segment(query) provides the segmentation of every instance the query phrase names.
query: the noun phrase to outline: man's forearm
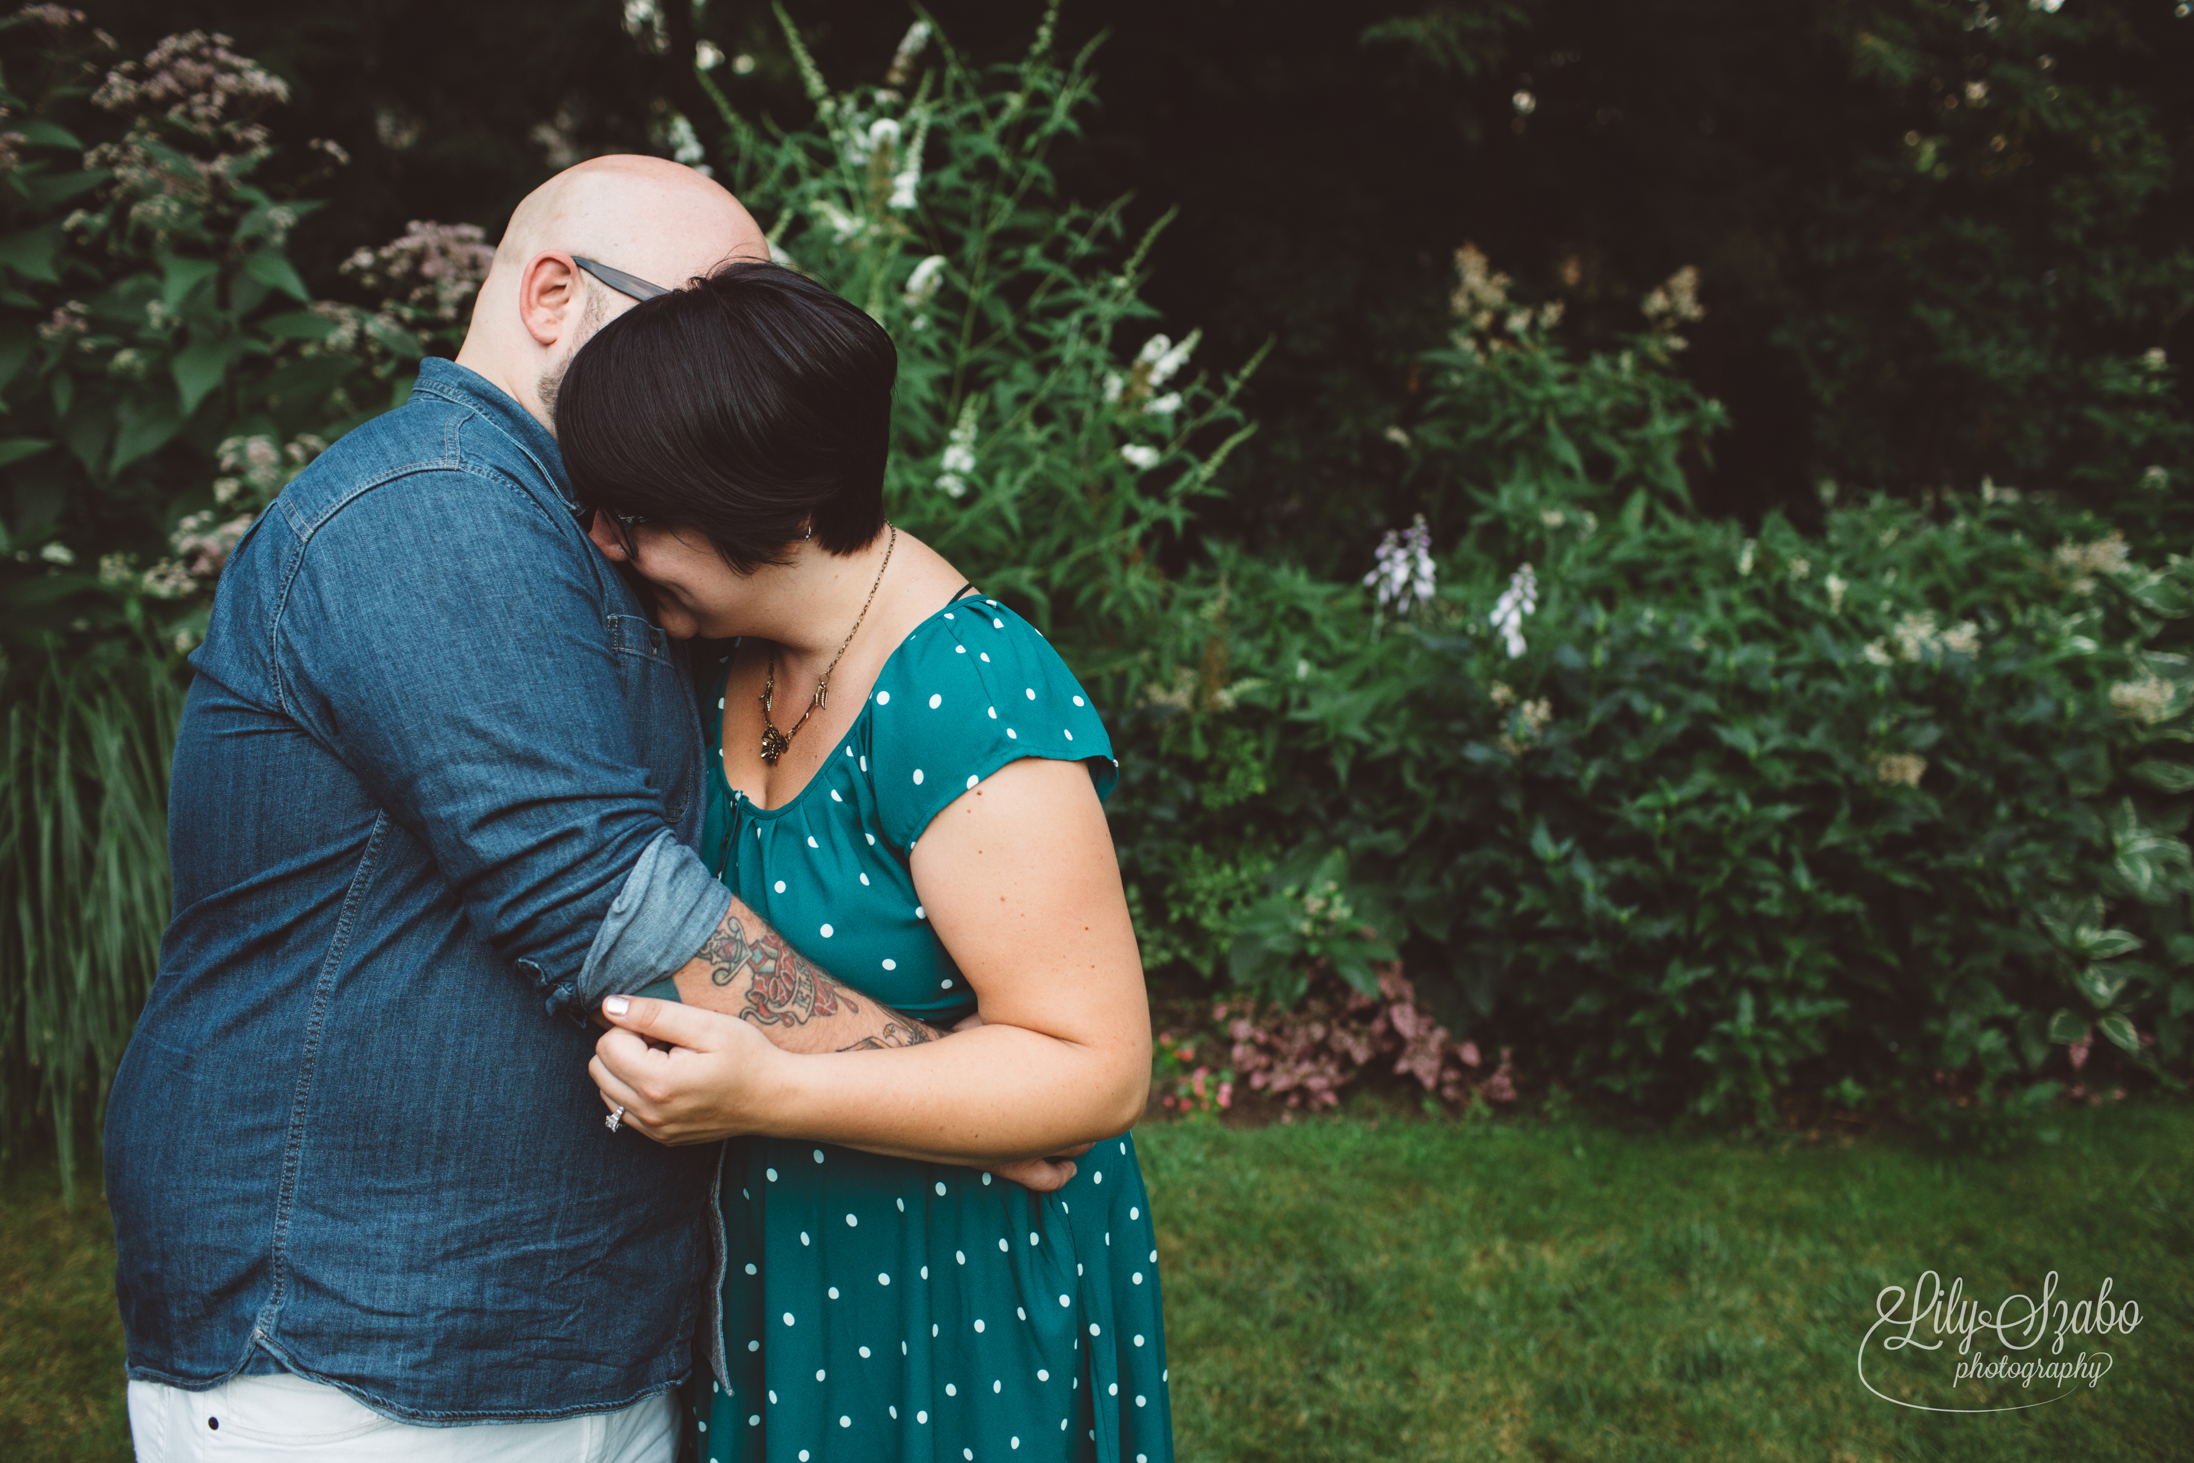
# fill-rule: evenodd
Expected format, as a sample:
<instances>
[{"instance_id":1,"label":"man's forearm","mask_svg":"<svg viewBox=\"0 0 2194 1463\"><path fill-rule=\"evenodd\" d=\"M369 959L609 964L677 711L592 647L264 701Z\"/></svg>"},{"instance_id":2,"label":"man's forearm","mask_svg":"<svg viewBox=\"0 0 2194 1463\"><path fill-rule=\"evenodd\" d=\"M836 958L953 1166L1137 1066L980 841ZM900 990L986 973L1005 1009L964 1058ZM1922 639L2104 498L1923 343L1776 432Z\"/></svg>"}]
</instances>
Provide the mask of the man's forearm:
<instances>
[{"instance_id":1,"label":"man's forearm","mask_svg":"<svg viewBox=\"0 0 2194 1463\"><path fill-rule=\"evenodd\" d=\"M935 1039L943 1033L838 982L791 947L785 939L735 896L728 911L699 954L674 976L681 1002L737 1016L756 1026L780 1049L806 1053L913 1046Z\"/></svg>"}]
</instances>

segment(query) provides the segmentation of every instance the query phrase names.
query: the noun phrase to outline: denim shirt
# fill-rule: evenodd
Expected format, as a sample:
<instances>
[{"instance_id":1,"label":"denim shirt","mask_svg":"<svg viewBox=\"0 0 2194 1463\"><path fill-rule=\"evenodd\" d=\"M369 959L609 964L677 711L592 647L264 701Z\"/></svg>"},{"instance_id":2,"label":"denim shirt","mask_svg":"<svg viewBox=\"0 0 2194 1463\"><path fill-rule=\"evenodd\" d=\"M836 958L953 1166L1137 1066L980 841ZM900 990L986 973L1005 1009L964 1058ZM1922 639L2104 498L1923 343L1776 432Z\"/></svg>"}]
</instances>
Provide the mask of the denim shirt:
<instances>
[{"instance_id":1,"label":"denim shirt","mask_svg":"<svg viewBox=\"0 0 2194 1463\"><path fill-rule=\"evenodd\" d=\"M242 542L222 576L181 726L168 809L175 904L154 989L116 1075L104 1147L131 1378L197 1389L245 1372L285 1370L337 1386L383 1414L426 1424L545 1419L616 1409L672 1386L685 1375L707 1268L704 1210L715 1150L662 1148L631 1132L611 1133L587 1070L594 1003L673 972L700 948L730 899L688 847L702 819L702 755L685 656L583 534L553 437L515 402L469 369L428 359L408 404L349 433L286 488Z\"/></svg>"}]
</instances>

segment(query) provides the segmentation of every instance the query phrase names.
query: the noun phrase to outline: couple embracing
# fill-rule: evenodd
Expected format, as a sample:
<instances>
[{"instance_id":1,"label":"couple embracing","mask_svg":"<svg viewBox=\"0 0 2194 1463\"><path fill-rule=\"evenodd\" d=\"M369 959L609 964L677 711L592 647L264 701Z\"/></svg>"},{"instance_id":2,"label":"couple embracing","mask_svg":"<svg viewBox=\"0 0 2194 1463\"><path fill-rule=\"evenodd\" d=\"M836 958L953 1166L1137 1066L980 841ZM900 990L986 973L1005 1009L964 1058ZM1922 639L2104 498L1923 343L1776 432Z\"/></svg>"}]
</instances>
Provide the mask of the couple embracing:
<instances>
[{"instance_id":1,"label":"couple embracing","mask_svg":"<svg viewBox=\"0 0 2194 1463\"><path fill-rule=\"evenodd\" d=\"M551 179L509 221L456 362L426 360L408 404L346 435L283 492L237 549L221 580L178 743L169 808L176 903L155 987L114 1084L106 1144L137 1451L146 1460L961 1460L1172 1458L1154 1229L1130 1138L1148 1081L1149 1023L1137 951L1100 802L1117 774L1105 728L1069 669L1036 631L882 513L894 347L860 310L774 264L751 217L716 183L659 159L602 158Z\"/></svg>"}]
</instances>

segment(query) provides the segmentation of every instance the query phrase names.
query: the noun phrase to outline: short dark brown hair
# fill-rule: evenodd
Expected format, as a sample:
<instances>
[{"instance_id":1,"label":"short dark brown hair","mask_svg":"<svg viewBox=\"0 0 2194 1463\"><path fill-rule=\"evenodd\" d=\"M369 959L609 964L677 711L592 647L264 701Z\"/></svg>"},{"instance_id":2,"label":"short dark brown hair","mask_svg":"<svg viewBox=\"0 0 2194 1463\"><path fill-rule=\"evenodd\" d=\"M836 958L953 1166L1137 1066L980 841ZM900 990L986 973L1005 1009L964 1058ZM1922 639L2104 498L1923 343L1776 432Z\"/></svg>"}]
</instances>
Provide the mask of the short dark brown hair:
<instances>
[{"instance_id":1,"label":"short dark brown hair","mask_svg":"<svg viewBox=\"0 0 2194 1463\"><path fill-rule=\"evenodd\" d=\"M704 533L731 567L743 573L778 561L811 523L817 545L834 554L851 553L871 543L883 525L882 482L887 456L897 353L887 333L869 316L822 285L774 263L735 263L670 293L640 303L603 328L576 353L557 392L554 411L562 454L579 500L590 507Z\"/></svg>"}]
</instances>

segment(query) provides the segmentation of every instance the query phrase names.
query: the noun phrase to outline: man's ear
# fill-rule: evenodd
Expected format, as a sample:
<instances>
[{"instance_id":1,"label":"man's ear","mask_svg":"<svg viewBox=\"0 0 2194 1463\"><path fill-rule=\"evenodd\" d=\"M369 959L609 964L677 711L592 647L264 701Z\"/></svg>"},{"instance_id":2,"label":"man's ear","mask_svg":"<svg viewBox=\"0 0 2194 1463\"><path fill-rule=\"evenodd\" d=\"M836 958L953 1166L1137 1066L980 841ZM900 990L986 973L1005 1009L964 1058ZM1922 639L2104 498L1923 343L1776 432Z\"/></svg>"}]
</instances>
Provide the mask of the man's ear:
<instances>
[{"instance_id":1,"label":"man's ear","mask_svg":"<svg viewBox=\"0 0 2194 1463\"><path fill-rule=\"evenodd\" d=\"M520 277L518 297L520 317L529 335L543 348L554 346L577 326L581 287L571 255L559 252L544 252L530 261Z\"/></svg>"}]
</instances>

